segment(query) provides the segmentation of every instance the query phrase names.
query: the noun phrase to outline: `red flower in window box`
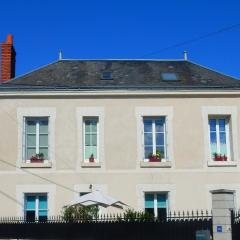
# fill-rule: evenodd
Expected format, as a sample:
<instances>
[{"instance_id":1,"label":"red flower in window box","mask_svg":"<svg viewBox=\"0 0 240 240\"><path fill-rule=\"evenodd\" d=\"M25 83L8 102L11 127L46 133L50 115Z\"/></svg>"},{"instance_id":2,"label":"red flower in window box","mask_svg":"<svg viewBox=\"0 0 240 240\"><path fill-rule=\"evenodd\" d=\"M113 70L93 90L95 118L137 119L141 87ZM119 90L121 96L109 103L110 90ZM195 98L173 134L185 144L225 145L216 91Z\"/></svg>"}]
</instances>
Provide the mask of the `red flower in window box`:
<instances>
[{"instance_id":1,"label":"red flower in window box","mask_svg":"<svg viewBox=\"0 0 240 240\"><path fill-rule=\"evenodd\" d=\"M212 154L215 156L213 157L214 161L227 161L227 157L224 153L223 157L221 154L216 153Z\"/></svg>"},{"instance_id":2,"label":"red flower in window box","mask_svg":"<svg viewBox=\"0 0 240 240\"><path fill-rule=\"evenodd\" d=\"M36 154L36 155L31 157L30 159L31 163L43 163L44 161L44 154L42 153L38 153L40 154Z\"/></svg>"},{"instance_id":3,"label":"red flower in window box","mask_svg":"<svg viewBox=\"0 0 240 240\"><path fill-rule=\"evenodd\" d=\"M89 162L93 163L94 161L95 163L94 155L92 153L91 156L89 158Z\"/></svg>"},{"instance_id":4,"label":"red flower in window box","mask_svg":"<svg viewBox=\"0 0 240 240\"><path fill-rule=\"evenodd\" d=\"M148 159L149 157L149 162L161 162L161 153L158 149L156 152L156 155L152 154L149 154Z\"/></svg>"},{"instance_id":5,"label":"red flower in window box","mask_svg":"<svg viewBox=\"0 0 240 240\"><path fill-rule=\"evenodd\" d=\"M161 158L159 158L155 155L151 155L153 156L149 157L149 162L161 162Z\"/></svg>"}]
</instances>

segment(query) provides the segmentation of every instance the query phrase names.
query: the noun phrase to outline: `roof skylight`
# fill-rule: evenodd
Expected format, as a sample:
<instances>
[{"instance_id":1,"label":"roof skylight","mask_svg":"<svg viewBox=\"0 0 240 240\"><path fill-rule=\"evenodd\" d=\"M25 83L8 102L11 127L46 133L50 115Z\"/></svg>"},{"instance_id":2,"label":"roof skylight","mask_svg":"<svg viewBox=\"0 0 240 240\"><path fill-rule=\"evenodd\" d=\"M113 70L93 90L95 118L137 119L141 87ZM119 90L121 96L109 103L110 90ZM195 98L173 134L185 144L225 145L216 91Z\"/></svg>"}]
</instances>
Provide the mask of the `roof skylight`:
<instances>
[{"instance_id":1,"label":"roof skylight","mask_svg":"<svg viewBox=\"0 0 240 240\"><path fill-rule=\"evenodd\" d=\"M104 80L109 80L113 79L112 72L108 71L105 71L101 73L101 79Z\"/></svg>"},{"instance_id":2,"label":"roof skylight","mask_svg":"<svg viewBox=\"0 0 240 240\"><path fill-rule=\"evenodd\" d=\"M176 73L172 73L166 72L165 73L161 73L161 76L164 81L178 81L179 79L177 74Z\"/></svg>"}]
</instances>

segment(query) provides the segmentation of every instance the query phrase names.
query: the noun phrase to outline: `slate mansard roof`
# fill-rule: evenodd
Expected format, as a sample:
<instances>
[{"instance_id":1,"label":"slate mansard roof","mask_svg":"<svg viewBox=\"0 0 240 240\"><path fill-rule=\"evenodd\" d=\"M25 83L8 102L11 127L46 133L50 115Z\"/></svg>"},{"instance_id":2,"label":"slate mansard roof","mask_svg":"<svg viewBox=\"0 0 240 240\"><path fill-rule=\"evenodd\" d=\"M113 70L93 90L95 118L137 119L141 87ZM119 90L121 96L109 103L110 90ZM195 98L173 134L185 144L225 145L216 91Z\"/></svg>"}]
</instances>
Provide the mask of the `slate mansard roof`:
<instances>
[{"instance_id":1,"label":"slate mansard roof","mask_svg":"<svg viewBox=\"0 0 240 240\"><path fill-rule=\"evenodd\" d=\"M100 90L137 89L176 90L207 89L211 90L230 89L234 90L240 89L240 81L234 78L215 71L189 61L179 60L60 60L56 62L1 84L0 90L53 90ZM177 77L177 81L167 81L162 78L162 73L174 73ZM112 79L101 79L102 72L112 72Z\"/></svg>"}]
</instances>

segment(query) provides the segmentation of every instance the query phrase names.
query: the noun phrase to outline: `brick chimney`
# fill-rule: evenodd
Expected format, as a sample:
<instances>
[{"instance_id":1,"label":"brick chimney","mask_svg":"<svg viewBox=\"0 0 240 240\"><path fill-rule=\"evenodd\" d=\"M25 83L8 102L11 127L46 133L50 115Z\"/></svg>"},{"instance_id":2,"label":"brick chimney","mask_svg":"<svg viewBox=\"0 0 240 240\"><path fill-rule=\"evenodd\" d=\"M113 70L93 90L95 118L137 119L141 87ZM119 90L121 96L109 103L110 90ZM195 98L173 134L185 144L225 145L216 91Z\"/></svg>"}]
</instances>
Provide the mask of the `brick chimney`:
<instances>
[{"instance_id":1,"label":"brick chimney","mask_svg":"<svg viewBox=\"0 0 240 240\"><path fill-rule=\"evenodd\" d=\"M8 33L6 41L1 43L1 62L0 73L1 71L0 81L3 82L15 77L15 59L16 53L13 46L13 36L9 34Z\"/></svg>"}]
</instances>

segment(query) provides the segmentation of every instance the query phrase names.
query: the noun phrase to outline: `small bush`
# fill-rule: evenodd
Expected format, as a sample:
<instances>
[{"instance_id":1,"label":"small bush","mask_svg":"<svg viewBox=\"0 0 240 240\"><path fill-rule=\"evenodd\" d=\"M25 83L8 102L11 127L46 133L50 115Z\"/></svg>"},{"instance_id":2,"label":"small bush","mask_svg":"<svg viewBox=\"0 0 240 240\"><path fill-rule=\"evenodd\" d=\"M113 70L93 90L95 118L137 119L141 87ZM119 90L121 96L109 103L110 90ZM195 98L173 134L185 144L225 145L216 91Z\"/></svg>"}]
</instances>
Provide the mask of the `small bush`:
<instances>
[{"instance_id":1,"label":"small bush","mask_svg":"<svg viewBox=\"0 0 240 240\"><path fill-rule=\"evenodd\" d=\"M75 205L73 206L67 206L63 208L63 219L67 221L82 220L90 220L94 219L98 217L98 212L99 210L97 206L85 206Z\"/></svg>"}]
</instances>

